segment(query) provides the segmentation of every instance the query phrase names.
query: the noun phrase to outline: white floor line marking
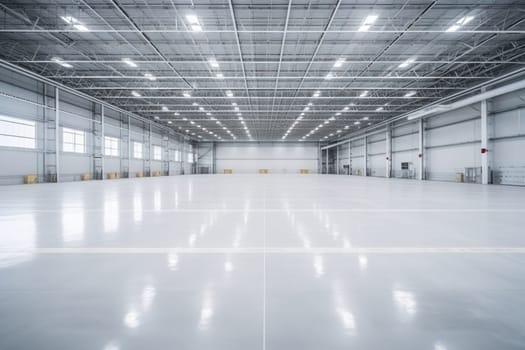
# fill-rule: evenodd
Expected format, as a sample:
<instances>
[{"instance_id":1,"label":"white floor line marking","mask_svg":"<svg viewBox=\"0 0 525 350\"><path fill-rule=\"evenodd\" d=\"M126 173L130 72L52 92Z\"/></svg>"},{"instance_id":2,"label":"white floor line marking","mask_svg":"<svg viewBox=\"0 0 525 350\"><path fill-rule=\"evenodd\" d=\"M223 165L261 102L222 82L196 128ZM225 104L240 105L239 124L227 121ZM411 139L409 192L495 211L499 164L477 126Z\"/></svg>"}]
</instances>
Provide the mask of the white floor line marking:
<instances>
[{"instance_id":1,"label":"white floor line marking","mask_svg":"<svg viewBox=\"0 0 525 350\"><path fill-rule=\"evenodd\" d=\"M266 277L267 279L266 272L266 231L267 227L266 222L267 221L266 214L266 184L264 185L263 200L263 207L265 210L263 217L263 245L264 249L263 258L263 333L263 347L262 345L263 350L266 350Z\"/></svg>"},{"instance_id":2,"label":"white floor line marking","mask_svg":"<svg viewBox=\"0 0 525 350\"><path fill-rule=\"evenodd\" d=\"M404 213L402 212L411 213L503 213L525 213L525 209L505 209L469 208L463 209L443 208L429 209L421 208L413 208L399 209L389 208L377 209L355 208L339 209L329 208L309 209L305 208L301 209L286 209L282 208L266 209L220 209L214 208L204 209L162 209L158 210L152 209L145 209L141 211L144 213L236 213L268 213L275 212L279 213L284 212L300 213L323 212L361 213ZM78 207L70 207L62 209L19 209L11 207L9 208L0 208L1 209L9 209L4 212L0 212L0 216L17 215L31 213L60 213L66 210L80 210L84 212L104 212L104 209L93 209ZM134 212L134 209L120 209L119 213L127 213Z\"/></svg>"},{"instance_id":3,"label":"white floor line marking","mask_svg":"<svg viewBox=\"0 0 525 350\"><path fill-rule=\"evenodd\" d=\"M323 254L346 254L350 255L359 254L448 254L450 253L461 254L525 254L525 247L372 247L350 248L324 247L311 248L295 247L273 247L219 248L192 248L170 247L153 247L149 248L133 247L87 247L77 248L51 247L49 248L40 248L18 249L0 248L0 254L11 254L15 253L36 254L167 254L171 253L184 254L263 254L265 263L266 254L310 254L314 253ZM266 268L263 273L266 277Z\"/></svg>"}]
</instances>

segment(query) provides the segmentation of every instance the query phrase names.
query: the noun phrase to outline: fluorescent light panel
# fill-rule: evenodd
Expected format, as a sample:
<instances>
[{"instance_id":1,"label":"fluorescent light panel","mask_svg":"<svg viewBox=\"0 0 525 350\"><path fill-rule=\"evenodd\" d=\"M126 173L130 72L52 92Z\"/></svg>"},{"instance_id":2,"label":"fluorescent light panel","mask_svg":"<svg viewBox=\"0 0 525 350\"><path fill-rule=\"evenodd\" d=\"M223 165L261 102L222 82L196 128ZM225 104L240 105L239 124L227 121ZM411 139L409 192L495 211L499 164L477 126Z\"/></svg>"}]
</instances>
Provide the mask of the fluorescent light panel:
<instances>
[{"instance_id":1,"label":"fluorescent light panel","mask_svg":"<svg viewBox=\"0 0 525 350\"><path fill-rule=\"evenodd\" d=\"M131 67L136 68L137 66L138 65L129 58L122 58L122 60L123 62Z\"/></svg>"},{"instance_id":2,"label":"fluorescent light panel","mask_svg":"<svg viewBox=\"0 0 525 350\"><path fill-rule=\"evenodd\" d=\"M51 60L56 63L63 67L68 68L73 68L73 66L72 65L68 63L63 61L61 58L57 57L53 57Z\"/></svg>"},{"instance_id":3,"label":"fluorescent light panel","mask_svg":"<svg viewBox=\"0 0 525 350\"><path fill-rule=\"evenodd\" d=\"M338 68L342 66L345 61L345 58L340 58L336 60L333 66L334 68Z\"/></svg>"}]
</instances>

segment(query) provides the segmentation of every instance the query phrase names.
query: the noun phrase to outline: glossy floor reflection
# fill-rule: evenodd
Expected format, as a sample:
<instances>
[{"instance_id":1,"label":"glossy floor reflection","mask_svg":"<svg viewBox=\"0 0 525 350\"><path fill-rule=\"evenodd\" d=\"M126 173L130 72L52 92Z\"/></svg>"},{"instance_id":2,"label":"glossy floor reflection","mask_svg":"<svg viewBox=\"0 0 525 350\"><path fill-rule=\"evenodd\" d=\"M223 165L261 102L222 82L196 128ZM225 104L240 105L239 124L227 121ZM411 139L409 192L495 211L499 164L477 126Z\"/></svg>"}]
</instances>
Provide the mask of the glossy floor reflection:
<instances>
[{"instance_id":1,"label":"glossy floor reflection","mask_svg":"<svg viewBox=\"0 0 525 350\"><path fill-rule=\"evenodd\" d=\"M525 349L525 223L525 188L338 176L294 175L218 175L151 178L112 181L0 187L0 349L90 349L111 350L144 349L411 349L447 350L484 349Z\"/></svg>"}]
</instances>

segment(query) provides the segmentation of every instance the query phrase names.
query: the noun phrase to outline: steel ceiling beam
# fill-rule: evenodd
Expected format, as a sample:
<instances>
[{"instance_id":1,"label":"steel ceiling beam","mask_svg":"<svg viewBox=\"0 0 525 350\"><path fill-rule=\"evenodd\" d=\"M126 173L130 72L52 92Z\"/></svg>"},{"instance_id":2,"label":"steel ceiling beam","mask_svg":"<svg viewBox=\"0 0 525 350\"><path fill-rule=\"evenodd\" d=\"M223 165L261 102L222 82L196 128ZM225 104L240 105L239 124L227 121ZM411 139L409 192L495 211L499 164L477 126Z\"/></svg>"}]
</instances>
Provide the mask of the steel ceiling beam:
<instances>
[{"instance_id":1,"label":"steel ceiling beam","mask_svg":"<svg viewBox=\"0 0 525 350\"><path fill-rule=\"evenodd\" d=\"M272 117L275 103L275 98L277 93L279 82L279 78L281 71L282 60L284 52L287 32L289 20L292 4L292 0L289 0L286 15L285 21L284 32L282 38L279 56L278 66L277 71L277 75L275 81L274 89L273 93L272 106L270 114L270 117Z\"/></svg>"},{"instance_id":2,"label":"steel ceiling beam","mask_svg":"<svg viewBox=\"0 0 525 350\"><path fill-rule=\"evenodd\" d=\"M233 6L232 0L228 0L229 9L232 23L236 40L238 53L241 65L242 74L244 79L244 83L246 95L248 99L250 106L250 110L253 110L249 92L247 78L241 45L239 35L237 23Z\"/></svg>"},{"instance_id":3,"label":"steel ceiling beam","mask_svg":"<svg viewBox=\"0 0 525 350\"><path fill-rule=\"evenodd\" d=\"M525 34L525 30L459 30L450 32L445 28L440 30L421 30L417 29L409 30L370 30L366 32L359 31L358 29L350 30L288 30L287 34L360 34L364 35L371 34L397 34L401 33L408 34L437 34L446 33L447 35L468 34L474 35L497 34ZM0 33L75 33L85 35L91 33L140 33L144 34L159 33L164 33L168 34L173 33L193 33L193 31L176 29L139 29L135 30L129 29L91 29L87 32L69 28L57 29L37 29L1 28ZM285 30L222 30L204 29L199 33L236 34L283 34Z\"/></svg>"},{"instance_id":4,"label":"steel ceiling beam","mask_svg":"<svg viewBox=\"0 0 525 350\"><path fill-rule=\"evenodd\" d=\"M525 65L525 61L499 60L416 60L412 64L445 64L449 63L466 64L514 64ZM105 59L89 60L80 60L63 58L64 62L75 64L122 64L122 59L114 60ZM281 64L300 64L309 63L311 60L252 60L244 62L248 64L277 64L281 61ZM168 59L168 62L173 63L205 64L209 63L204 60L180 60ZM56 63L51 60L15 60L10 63L22 64L27 63L35 63L39 64L46 63ZM135 59L131 58L136 64L165 64L166 61ZM400 64L406 61L406 59L402 60L377 60L375 64ZM345 64L365 64L371 61L367 59L365 60L346 60ZM217 59L218 64L236 64L241 62L238 60L223 60ZM317 60L312 63L314 64L320 64L333 63L333 59L328 60Z\"/></svg>"},{"instance_id":5,"label":"steel ceiling beam","mask_svg":"<svg viewBox=\"0 0 525 350\"><path fill-rule=\"evenodd\" d=\"M177 70L167 59L159 50L153 43L139 28L133 20L122 7L118 4L116 0L109 0L113 5L119 14L124 17L124 18L134 30L132 32L137 34L147 42L152 49L160 58L166 62L166 63L177 76L181 80L185 83L188 87L193 89L193 87Z\"/></svg>"},{"instance_id":6,"label":"steel ceiling beam","mask_svg":"<svg viewBox=\"0 0 525 350\"><path fill-rule=\"evenodd\" d=\"M482 77L443 76L387 76L340 76L331 78L332 81L349 79L376 80L448 80L458 80L481 79L488 79L493 78L488 76ZM149 78L142 76L123 76L101 75L53 75L47 77L55 79L134 79L146 81L146 82L150 80ZM275 80L276 76L241 76L243 77L233 76L228 77L226 75L222 80L243 80L247 79L252 80ZM302 77L298 76L281 76L280 79L289 80L326 80L325 76L306 76ZM186 76L186 79L205 80L212 80L217 81L218 79L212 76ZM178 79L177 77L169 76L155 76L156 80L169 80ZM301 86L293 88L291 86L290 89L300 89Z\"/></svg>"}]
</instances>

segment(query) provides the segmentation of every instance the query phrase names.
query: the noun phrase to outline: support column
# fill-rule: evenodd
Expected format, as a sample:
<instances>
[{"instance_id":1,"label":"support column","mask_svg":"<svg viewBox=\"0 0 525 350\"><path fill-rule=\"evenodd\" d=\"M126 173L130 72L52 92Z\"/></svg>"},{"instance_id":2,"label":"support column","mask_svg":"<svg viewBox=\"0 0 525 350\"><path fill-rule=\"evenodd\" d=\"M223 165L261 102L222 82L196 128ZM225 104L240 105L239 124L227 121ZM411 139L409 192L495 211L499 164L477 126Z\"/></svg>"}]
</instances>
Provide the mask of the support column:
<instances>
[{"instance_id":1,"label":"support column","mask_svg":"<svg viewBox=\"0 0 525 350\"><path fill-rule=\"evenodd\" d=\"M488 119L487 100L483 100L481 103L481 166L482 184L488 184L489 180L488 154Z\"/></svg>"},{"instance_id":2,"label":"support column","mask_svg":"<svg viewBox=\"0 0 525 350\"><path fill-rule=\"evenodd\" d=\"M211 173L213 174L217 173L216 172L215 166L216 167L215 163L216 153L215 146L215 142L212 142L212 151L211 168Z\"/></svg>"},{"instance_id":3,"label":"support column","mask_svg":"<svg viewBox=\"0 0 525 350\"><path fill-rule=\"evenodd\" d=\"M363 176L368 176L367 173L367 166L368 168L367 159L367 136L364 136L363 140L364 140L363 150L364 150L363 170Z\"/></svg>"},{"instance_id":4,"label":"support column","mask_svg":"<svg viewBox=\"0 0 525 350\"><path fill-rule=\"evenodd\" d=\"M60 128L60 124L59 120L60 116L59 109L60 103L59 92L59 88L55 86L55 154L56 176L56 183L60 182Z\"/></svg>"},{"instance_id":5,"label":"support column","mask_svg":"<svg viewBox=\"0 0 525 350\"><path fill-rule=\"evenodd\" d=\"M101 170L102 176L100 180L104 180L105 178L105 109L104 105L101 105L101 157Z\"/></svg>"},{"instance_id":6,"label":"support column","mask_svg":"<svg viewBox=\"0 0 525 350\"><path fill-rule=\"evenodd\" d=\"M152 175L152 162L153 158L152 139L152 122L150 121L147 123L149 124L148 141L149 154L148 155L148 176L151 177Z\"/></svg>"},{"instance_id":7,"label":"support column","mask_svg":"<svg viewBox=\"0 0 525 350\"><path fill-rule=\"evenodd\" d=\"M326 152L325 169L325 174L329 174L329 150L327 147Z\"/></svg>"},{"instance_id":8,"label":"support column","mask_svg":"<svg viewBox=\"0 0 525 350\"><path fill-rule=\"evenodd\" d=\"M339 156L339 146L336 146L336 170L335 172L338 176L339 174L339 161L340 163Z\"/></svg>"},{"instance_id":9,"label":"support column","mask_svg":"<svg viewBox=\"0 0 525 350\"><path fill-rule=\"evenodd\" d=\"M392 169L392 134L391 127L389 124L387 127L386 136L386 140L385 159L386 157L385 174L386 178L390 178L391 177Z\"/></svg>"},{"instance_id":10,"label":"support column","mask_svg":"<svg viewBox=\"0 0 525 350\"><path fill-rule=\"evenodd\" d=\"M351 175L352 173L351 168L352 170L351 163L351 141L349 141L348 144L348 175Z\"/></svg>"},{"instance_id":11,"label":"support column","mask_svg":"<svg viewBox=\"0 0 525 350\"><path fill-rule=\"evenodd\" d=\"M132 117L128 116L128 178L131 178L131 169L132 167L131 158L132 160L131 155L132 148L131 141L131 118Z\"/></svg>"},{"instance_id":12,"label":"support column","mask_svg":"<svg viewBox=\"0 0 525 350\"><path fill-rule=\"evenodd\" d=\"M423 118L419 120L418 147L418 160L419 158L418 167L418 180L424 180L424 123Z\"/></svg>"}]
</instances>

